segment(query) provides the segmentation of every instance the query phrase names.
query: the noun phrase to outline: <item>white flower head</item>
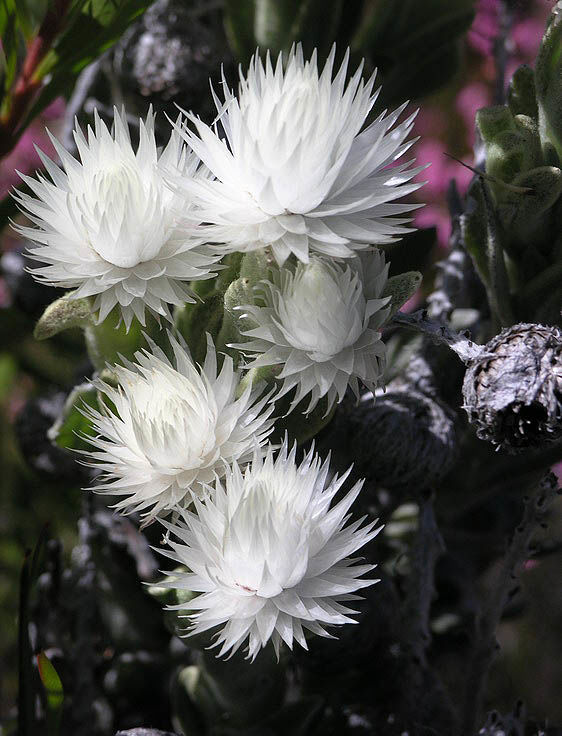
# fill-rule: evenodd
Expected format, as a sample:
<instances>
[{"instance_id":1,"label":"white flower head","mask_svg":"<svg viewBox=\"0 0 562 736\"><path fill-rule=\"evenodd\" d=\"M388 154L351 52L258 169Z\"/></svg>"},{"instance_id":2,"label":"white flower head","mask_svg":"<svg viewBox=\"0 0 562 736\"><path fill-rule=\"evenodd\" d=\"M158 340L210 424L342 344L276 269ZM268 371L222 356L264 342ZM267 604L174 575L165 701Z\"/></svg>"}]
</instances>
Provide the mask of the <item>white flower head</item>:
<instances>
[{"instance_id":1,"label":"white flower head","mask_svg":"<svg viewBox=\"0 0 562 736\"><path fill-rule=\"evenodd\" d=\"M366 82L362 77L362 64L346 84L349 51L333 80L334 48L320 74L315 53L305 62L300 44L291 50L284 70L281 54L274 68L268 55L264 64L256 52L246 77L241 76L238 99L224 83L226 102L216 102L226 139L193 115L188 115L198 134L184 128L179 131L215 176L217 180L186 180L182 188L197 199L210 241L224 244L225 251L249 251L270 246L280 266L292 252L305 263L311 251L345 259L371 244L391 243L410 230L406 225L411 219L403 216L418 206L394 201L422 186L411 181L423 168L409 168L412 162L394 164L415 141L407 141L416 114L395 126L406 105L389 114L385 111L369 124L365 123L379 92L373 92L374 75Z\"/></svg>"},{"instance_id":2,"label":"white flower head","mask_svg":"<svg viewBox=\"0 0 562 736\"><path fill-rule=\"evenodd\" d=\"M251 459L256 445L263 446L272 428L273 402L268 403L269 395L259 398L259 392L248 387L237 397L239 374L234 371L231 357L225 356L222 368L218 373L215 348L209 336L206 360L199 369L183 346L170 336L175 360L171 363L157 346L151 343L151 351L140 351L135 354L136 363L126 362L125 366L112 366L119 383L117 389L98 379L96 386L115 407L116 413L104 404L101 411L89 408L84 411L91 418L96 436L87 438L97 451L86 452L91 465L104 470L103 482L93 488L98 492L124 496L114 507L120 510L144 512L150 518L191 502L192 494L202 493L202 485L223 474L231 462L245 463Z\"/></svg>"},{"instance_id":3,"label":"white flower head","mask_svg":"<svg viewBox=\"0 0 562 736\"><path fill-rule=\"evenodd\" d=\"M146 121L140 121L139 146L134 153L124 112L115 110L112 134L95 110L95 128L89 128L87 141L77 124L73 134L81 161L71 156L55 138L51 140L62 162L62 169L40 151L41 159L52 181L39 173L37 179L19 174L36 196L17 192L15 196L22 210L37 227L17 226L19 232L39 245L30 248L30 258L49 264L32 270L33 277L52 286L77 288L74 298L95 296L93 310L98 311L100 323L117 304L128 329L134 315L144 324L145 307L155 314L170 318L168 305L192 301L186 282L210 278L218 256L196 236L196 225L180 225L180 219L192 207L165 184L166 177L180 175L187 179L205 179L209 174L195 155L188 151L178 132L174 131L165 149L159 155L155 141L153 112L149 111Z\"/></svg>"},{"instance_id":4,"label":"white flower head","mask_svg":"<svg viewBox=\"0 0 562 736\"><path fill-rule=\"evenodd\" d=\"M209 489L205 501L195 500L196 513L184 512L179 523L165 525L174 537L169 541L172 551L163 553L190 569L186 574L175 573L166 586L202 593L190 601L169 608L192 610L190 636L221 626L214 647L221 647L218 656L236 652L248 638L248 658L255 658L259 650L271 639L278 655L282 640L292 649L294 639L306 649L305 629L321 636L331 636L324 627L357 622L349 616L358 613L343 604L357 598L354 592L378 581L361 577L376 566L358 563L354 553L377 535L376 520L361 526L365 518L349 523L349 509L362 488L360 480L338 503L330 505L350 472L329 481L329 460L322 463L312 448L299 466L295 461L295 445L289 453L286 438L276 460L271 445L264 459L257 451L252 463L243 473L235 462L222 483L219 479Z\"/></svg>"},{"instance_id":5,"label":"white flower head","mask_svg":"<svg viewBox=\"0 0 562 736\"><path fill-rule=\"evenodd\" d=\"M273 272L272 281L261 282L254 288L261 304L242 306L242 322L250 327L241 329L248 341L231 345L253 359L245 367L282 366L277 378L283 382L277 398L296 388L290 411L309 394L311 398L305 413L310 412L322 397L327 397L328 412L335 402L343 400L348 384L359 399L359 381L372 391L380 385L385 363L385 348L379 329L388 317L388 297L380 298L387 279L388 267L382 253L375 251L342 264L315 256L307 264L298 263L294 269L284 268Z\"/></svg>"}]
</instances>

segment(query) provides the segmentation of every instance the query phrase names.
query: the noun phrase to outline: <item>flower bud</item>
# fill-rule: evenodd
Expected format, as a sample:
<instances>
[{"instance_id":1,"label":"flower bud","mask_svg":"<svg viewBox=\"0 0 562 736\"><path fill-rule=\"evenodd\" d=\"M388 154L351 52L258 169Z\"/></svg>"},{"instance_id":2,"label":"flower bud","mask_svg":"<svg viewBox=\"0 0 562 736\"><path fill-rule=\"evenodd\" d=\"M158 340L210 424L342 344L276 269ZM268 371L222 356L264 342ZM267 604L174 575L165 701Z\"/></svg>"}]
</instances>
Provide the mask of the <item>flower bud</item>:
<instances>
[{"instance_id":1,"label":"flower bud","mask_svg":"<svg viewBox=\"0 0 562 736\"><path fill-rule=\"evenodd\" d=\"M354 456L356 472L378 485L390 489L400 489L408 487L426 488L435 484L450 468L456 457L456 435L453 418L440 403L405 384L376 399L376 404L364 401L357 407L346 407L336 415L330 427L329 446L341 448L343 456Z\"/></svg>"},{"instance_id":2,"label":"flower bud","mask_svg":"<svg viewBox=\"0 0 562 736\"><path fill-rule=\"evenodd\" d=\"M492 442L502 448L512 452L520 451L528 447L537 447L562 436L562 333L559 328L532 324L518 324L502 331L483 348L481 355L474 360L466 372L463 388L464 406L470 420L475 426L478 437Z\"/></svg>"},{"instance_id":3,"label":"flower bud","mask_svg":"<svg viewBox=\"0 0 562 736\"><path fill-rule=\"evenodd\" d=\"M536 97L535 77L533 69L527 65L521 65L515 72L511 80L508 91L508 104L513 116L521 114L528 116L534 119L538 119L538 109Z\"/></svg>"}]
</instances>

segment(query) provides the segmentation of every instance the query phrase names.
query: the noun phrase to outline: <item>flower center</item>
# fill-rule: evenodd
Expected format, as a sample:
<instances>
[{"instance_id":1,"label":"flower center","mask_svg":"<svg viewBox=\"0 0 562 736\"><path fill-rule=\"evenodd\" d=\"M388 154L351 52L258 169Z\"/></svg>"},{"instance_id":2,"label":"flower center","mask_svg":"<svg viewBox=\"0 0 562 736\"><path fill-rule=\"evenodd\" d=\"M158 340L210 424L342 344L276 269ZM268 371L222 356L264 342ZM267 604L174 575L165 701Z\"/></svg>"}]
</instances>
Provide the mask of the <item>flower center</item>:
<instances>
[{"instance_id":1,"label":"flower center","mask_svg":"<svg viewBox=\"0 0 562 736\"><path fill-rule=\"evenodd\" d=\"M161 185L156 179L158 173L149 171L143 172L134 161L119 161L98 169L88 182L88 188L76 196L76 202L89 243L99 256L113 265L124 268L131 268L156 256L168 238L167 214L162 202Z\"/></svg>"},{"instance_id":2,"label":"flower center","mask_svg":"<svg viewBox=\"0 0 562 736\"><path fill-rule=\"evenodd\" d=\"M359 282L355 277L355 287L350 294L345 294L339 284L337 274L320 261L312 260L309 264L298 267L290 289L283 297L284 307L280 315L282 327L289 343L294 347L309 353L314 360L321 362L328 360L339 353L346 347L355 343L363 330L363 319L365 302Z\"/></svg>"},{"instance_id":3,"label":"flower center","mask_svg":"<svg viewBox=\"0 0 562 736\"><path fill-rule=\"evenodd\" d=\"M308 558L308 523L295 507L279 496L278 489L266 480L256 479L248 489L231 519L224 536L223 547L224 562L235 587L265 598L279 594L281 590L295 586L305 575Z\"/></svg>"},{"instance_id":4,"label":"flower center","mask_svg":"<svg viewBox=\"0 0 562 736\"><path fill-rule=\"evenodd\" d=\"M197 387L177 372L169 376L160 370L153 370L148 378L139 376L126 388L132 399L131 416L134 432L140 449L152 465L167 473L180 473L198 468L205 464L206 458L216 447L216 414L203 386Z\"/></svg>"}]
</instances>

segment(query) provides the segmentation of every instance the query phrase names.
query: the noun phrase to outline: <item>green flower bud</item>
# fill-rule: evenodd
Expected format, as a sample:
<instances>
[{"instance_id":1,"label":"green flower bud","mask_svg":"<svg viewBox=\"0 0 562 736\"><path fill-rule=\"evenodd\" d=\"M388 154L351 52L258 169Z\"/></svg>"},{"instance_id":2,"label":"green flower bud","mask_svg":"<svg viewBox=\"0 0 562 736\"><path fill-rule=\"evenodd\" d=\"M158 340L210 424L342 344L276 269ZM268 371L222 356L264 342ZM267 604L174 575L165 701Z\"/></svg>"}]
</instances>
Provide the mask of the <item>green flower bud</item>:
<instances>
[{"instance_id":1,"label":"green flower bud","mask_svg":"<svg viewBox=\"0 0 562 736\"><path fill-rule=\"evenodd\" d=\"M513 115L523 115L528 116L536 120L538 119L538 108L536 96L535 79L534 71L528 65L521 65L515 72L511 80L508 91L508 105Z\"/></svg>"},{"instance_id":2,"label":"green flower bud","mask_svg":"<svg viewBox=\"0 0 562 736\"><path fill-rule=\"evenodd\" d=\"M506 183L512 182L518 174L530 168L533 162L532 151L524 137L518 131L502 131L486 144L486 173ZM496 199L501 198L504 188L499 184L492 183L492 188Z\"/></svg>"},{"instance_id":3,"label":"green flower bud","mask_svg":"<svg viewBox=\"0 0 562 736\"><path fill-rule=\"evenodd\" d=\"M540 166L529 170L520 174L513 179L512 184L522 189L521 193L512 189L505 189L498 207L498 212L503 225L516 241L524 244L533 243L538 246L543 240L549 249L552 245L551 241L549 212L562 193L562 173L559 168L547 166Z\"/></svg>"},{"instance_id":4,"label":"green flower bud","mask_svg":"<svg viewBox=\"0 0 562 736\"><path fill-rule=\"evenodd\" d=\"M500 133L509 132L515 132L516 130L514 119L508 107L503 105L499 106L486 107L479 109L476 114L476 124L481 136L485 143L491 143Z\"/></svg>"}]
</instances>

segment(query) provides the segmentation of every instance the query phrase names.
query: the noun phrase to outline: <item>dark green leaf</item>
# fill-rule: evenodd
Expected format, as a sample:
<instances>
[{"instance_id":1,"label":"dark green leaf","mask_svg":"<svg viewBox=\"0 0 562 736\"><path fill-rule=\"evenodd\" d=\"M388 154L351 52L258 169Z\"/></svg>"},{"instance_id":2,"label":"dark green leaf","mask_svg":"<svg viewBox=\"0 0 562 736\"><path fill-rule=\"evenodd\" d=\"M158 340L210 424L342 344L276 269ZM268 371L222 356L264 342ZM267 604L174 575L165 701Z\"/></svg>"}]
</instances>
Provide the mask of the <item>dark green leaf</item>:
<instances>
[{"instance_id":1,"label":"dark green leaf","mask_svg":"<svg viewBox=\"0 0 562 736\"><path fill-rule=\"evenodd\" d=\"M3 85L4 97L11 88L17 71L18 63L19 32L18 23L18 17L13 0L3 0L2 5L2 11L0 11L0 27L2 46L4 72Z\"/></svg>"},{"instance_id":2,"label":"dark green leaf","mask_svg":"<svg viewBox=\"0 0 562 736\"><path fill-rule=\"evenodd\" d=\"M122 35L129 25L143 13L151 4L153 0L78 0L71 12L71 20L55 43L53 48L43 61L37 73L41 79L47 74L51 75L49 83L44 86L30 110L22 128L26 127L48 104L61 94L67 94L72 88L80 72L114 44Z\"/></svg>"},{"instance_id":3,"label":"dark green leaf","mask_svg":"<svg viewBox=\"0 0 562 736\"><path fill-rule=\"evenodd\" d=\"M254 0L225 0L224 21L226 33L230 46L240 62L246 65L255 50L256 44L253 30L254 26L255 8Z\"/></svg>"}]
</instances>

